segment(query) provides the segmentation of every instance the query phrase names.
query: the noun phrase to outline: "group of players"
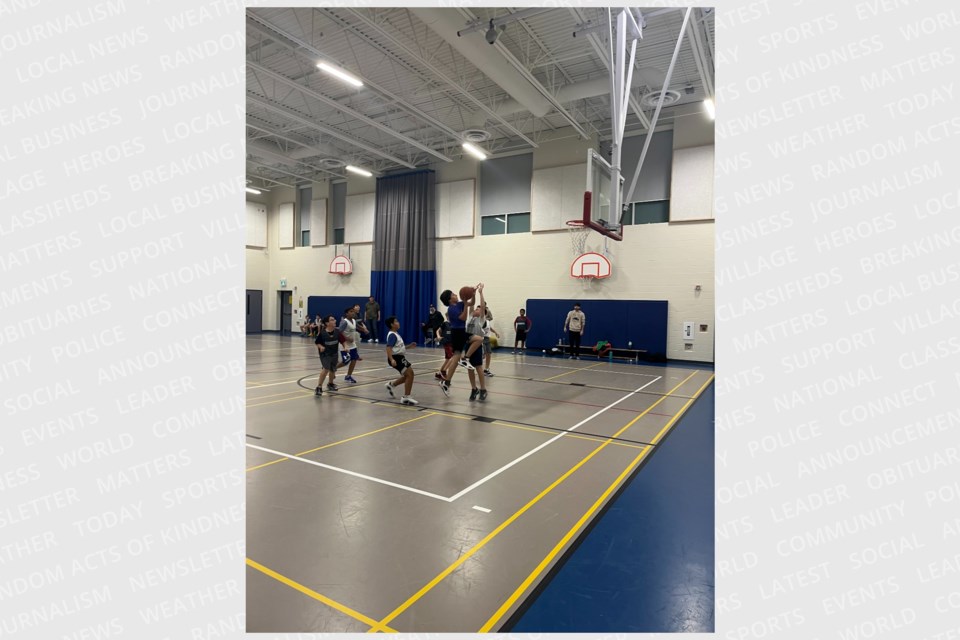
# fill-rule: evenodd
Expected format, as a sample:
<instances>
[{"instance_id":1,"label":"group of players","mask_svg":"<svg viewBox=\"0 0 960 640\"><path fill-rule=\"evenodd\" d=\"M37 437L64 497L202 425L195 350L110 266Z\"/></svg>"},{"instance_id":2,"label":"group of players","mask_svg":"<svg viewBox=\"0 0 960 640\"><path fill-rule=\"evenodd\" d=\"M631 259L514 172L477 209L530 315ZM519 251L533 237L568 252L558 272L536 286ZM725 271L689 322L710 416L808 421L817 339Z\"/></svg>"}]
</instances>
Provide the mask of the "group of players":
<instances>
[{"instance_id":1,"label":"group of players","mask_svg":"<svg viewBox=\"0 0 960 640\"><path fill-rule=\"evenodd\" d=\"M485 378L494 375L489 371L490 353L489 334L499 336L490 323L492 318L483 295L484 283L479 283L474 287L464 287L460 293L470 293L469 299L461 300L458 294L448 290L441 292L440 299L447 308L447 319L437 331L436 337L444 347L446 359L435 376L442 392L449 397L452 380L458 368L466 368L471 384L470 401L485 401L487 397ZM356 363L361 360L357 346L360 341L360 334L369 332L359 319L359 304L345 310L343 318L338 326L334 315L325 316L316 340L322 368L315 391L316 397L321 397L325 378L328 392L340 389L335 383L336 371L344 366L349 366L345 381L352 384L357 382L352 376ZM385 322L388 332L385 342L388 364L399 372L400 377L386 384L386 391L391 398L397 398L396 388L403 385L400 402L405 405L417 405L418 401L411 396L414 374L412 366L405 356L407 350L416 347L416 342L405 344L399 333L400 323L396 316L389 316ZM531 323L522 310L515 323L517 330L517 344L525 345L526 333Z\"/></svg>"}]
</instances>

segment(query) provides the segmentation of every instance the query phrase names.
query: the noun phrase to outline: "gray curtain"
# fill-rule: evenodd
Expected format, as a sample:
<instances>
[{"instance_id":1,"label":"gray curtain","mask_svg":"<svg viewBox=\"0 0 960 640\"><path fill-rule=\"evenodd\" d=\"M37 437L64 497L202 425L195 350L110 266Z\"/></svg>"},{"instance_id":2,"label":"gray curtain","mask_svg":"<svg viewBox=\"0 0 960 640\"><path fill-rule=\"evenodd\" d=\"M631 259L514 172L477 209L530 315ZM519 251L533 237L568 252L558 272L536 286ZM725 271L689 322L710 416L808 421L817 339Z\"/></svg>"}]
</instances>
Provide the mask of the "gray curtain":
<instances>
[{"instance_id":1,"label":"gray curtain","mask_svg":"<svg viewBox=\"0 0 960 640\"><path fill-rule=\"evenodd\" d=\"M435 271L435 224L436 176L434 171L427 170L377 178L372 271L400 270Z\"/></svg>"}]
</instances>

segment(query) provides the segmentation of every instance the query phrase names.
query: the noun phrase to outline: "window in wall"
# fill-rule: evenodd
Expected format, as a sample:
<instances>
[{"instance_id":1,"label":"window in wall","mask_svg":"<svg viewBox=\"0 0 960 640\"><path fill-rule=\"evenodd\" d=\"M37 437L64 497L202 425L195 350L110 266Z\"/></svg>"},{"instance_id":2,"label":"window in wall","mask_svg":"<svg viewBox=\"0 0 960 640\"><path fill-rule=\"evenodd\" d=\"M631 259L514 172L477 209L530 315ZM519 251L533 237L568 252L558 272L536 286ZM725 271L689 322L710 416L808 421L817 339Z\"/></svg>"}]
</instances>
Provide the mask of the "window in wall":
<instances>
[{"instance_id":1,"label":"window in wall","mask_svg":"<svg viewBox=\"0 0 960 640\"><path fill-rule=\"evenodd\" d=\"M521 233L530 231L530 212L516 213L485 216L481 216L481 235L494 235L508 233Z\"/></svg>"},{"instance_id":2,"label":"window in wall","mask_svg":"<svg viewBox=\"0 0 960 640\"><path fill-rule=\"evenodd\" d=\"M335 182L331 184L332 214L333 244L344 244L345 215L346 207L346 196L347 186L346 182Z\"/></svg>"},{"instance_id":3,"label":"window in wall","mask_svg":"<svg viewBox=\"0 0 960 640\"><path fill-rule=\"evenodd\" d=\"M632 225L658 223L665 223L669 221L669 200L660 200L656 201L636 202L630 204L622 219L622 224L627 225Z\"/></svg>"},{"instance_id":4,"label":"window in wall","mask_svg":"<svg viewBox=\"0 0 960 640\"><path fill-rule=\"evenodd\" d=\"M298 216L301 240L300 246L309 247L309 232L311 229L311 213L312 185L303 185L298 188Z\"/></svg>"}]
</instances>

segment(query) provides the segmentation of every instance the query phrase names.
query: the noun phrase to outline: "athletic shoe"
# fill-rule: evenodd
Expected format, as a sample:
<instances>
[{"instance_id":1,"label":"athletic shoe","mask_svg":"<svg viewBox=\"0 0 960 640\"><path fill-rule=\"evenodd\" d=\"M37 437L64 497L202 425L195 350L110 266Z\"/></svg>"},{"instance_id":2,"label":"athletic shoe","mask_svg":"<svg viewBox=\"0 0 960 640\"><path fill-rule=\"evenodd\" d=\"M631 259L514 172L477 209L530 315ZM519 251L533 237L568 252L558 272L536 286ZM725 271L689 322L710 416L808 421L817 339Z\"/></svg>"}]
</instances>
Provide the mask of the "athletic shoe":
<instances>
[{"instance_id":1,"label":"athletic shoe","mask_svg":"<svg viewBox=\"0 0 960 640\"><path fill-rule=\"evenodd\" d=\"M486 369L484 369L483 372L485 376L490 377L492 377L496 374L493 374L490 370Z\"/></svg>"},{"instance_id":2,"label":"athletic shoe","mask_svg":"<svg viewBox=\"0 0 960 640\"><path fill-rule=\"evenodd\" d=\"M458 364L461 367L463 367L469 371L475 371L475 367L471 364L469 362L466 358L461 358Z\"/></svg>"},{"instance_id":3,"label":"athletic shoe","mask_svg":"<svg viewBox=\"0 0 960 640\"><path fill-rule=\"evenodd\" d=\"M480 390L479 396L479 400L481 401L485 401L487 397L487 391L487 389Z\"/></svg>"},{"instance_id":4,"label":"athletic shoe","mask_svg":"<svg viewBox=\"0 0 960 640\"><path fill-rule=\"evenodd\" d=\"M419 405L418 401L413 398L409 396L403 396L401 399L401 403L405 405Z\"/></svg>"},{"instance_id":5,"label":"athletic shoe","mask_svg":"<svg viewBox=\"0 0 960 640\"><path fill-rule=\"evenodd\" d=\"M449 390L450 386L448 381L442 380L439 384L440 387L445 396L449 397Z\"/></svg>"},{"instance_id":6,"label":"athletic shoe","mask_svg":"<svg viewBox=\"0 0 960 640\"><path fill-rule=\"evenodd\" d=\"M322 396L322 388L318 386L318 387L315 388L315 396L320 397Z\"/></svg>"},{"instance_id":7,"label":"athletic shoe","mask_svg":"<svg viewBox=\"0 0 960 640\"><path fill-rule=\"evenodd\" d=\"M394 388L392 384L388 382L387 384L386 382L386 388L388 393L391 398L396 398L396 396L394 392Z\"/></svg>"},{"instance_id":8,"label":"athletic shoe","mask_svg":"<svg viewBox=\"0 0 960 640\"><path fill-rule=\"evenodd\" d=\"M515 351L514 349L511 353L514 355L518 354L517 353L516 349Z\"/></svg>"},{"instance_id":9,"label":"athletic shoe","mask_svg":"<svg viewBox=\"0 0 960 640\"><path fill-rule=\"evenodd\" d=\"M480 393L478 389L474 388L471 392L469 399L471 401L475 401Z\"/></svg>"},{"instance_id":10,"label":"athletic shoe","mask_svg":"<svg viewBox=\"0 0 960 640\"><path fill-rule=\"evenodd\" d=\"M333 383L329 383L326 388L330 391L338 391L339 387Z\"/></svg>"},{"instance_id":11,"label":"athletic shoe","mask_svg":"<svg viewBox=\"0 0 960 640\"><path fill-rule=\"evenodd\" d=\"M436 380L441 381L445 380L445 379L441 372L439 371L434 374Z\"/></svg>"},{"instance_id":12,"label":"athletic shoe","mask_svg":"<svg viewBox=\"0 0 960 640\"><path fill-rule=\"evenodd\" d=\"M352 384L356 384L357 382L358 381L351 376L346 376L344 380Z\"/></svg>"}]
</instances>

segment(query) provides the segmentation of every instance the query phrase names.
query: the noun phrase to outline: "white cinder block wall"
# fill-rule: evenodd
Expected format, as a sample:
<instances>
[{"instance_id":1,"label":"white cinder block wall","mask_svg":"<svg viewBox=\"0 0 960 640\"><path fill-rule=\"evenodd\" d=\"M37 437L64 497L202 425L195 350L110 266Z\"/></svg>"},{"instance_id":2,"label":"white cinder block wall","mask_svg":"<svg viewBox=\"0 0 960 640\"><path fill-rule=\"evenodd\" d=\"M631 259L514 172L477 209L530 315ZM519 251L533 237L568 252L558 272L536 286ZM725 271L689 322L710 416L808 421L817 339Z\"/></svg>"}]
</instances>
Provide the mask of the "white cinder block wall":
<instances>
[{"instance_id":1,"label":"white cinder block wall","mask_svg":"<svg viewBox=\"0 0 960 640\"><path fill-rule=\"evenodd\" d=\"M712 221L675 224L650 224L625 227L623 242L607 241L613 270L610 278L592 281L588 288L568 274L574 256L567 230L481 237L479 217L474 215L475 237L439 240L437 244L437 292L485 281L488 301L495 316L494 326L508 345L515 339L510 322L528 298L614 299L668 300L668 359L712 362L714 357L715 288L714 283L714 225ZM268 249L247 249L247 288L264 290L264 329L278 329L279 320L276 297L280 279L286 277L288 289L297 288L293 307L311 295L369 295L372 247L369 243L349 246L355 272L350 276L337 276L327 273L335 246L278 249L277 207L283 202L294 202L293 189L281 188L271 190L268 202ZM568 138L544 143L534 151L533 168L538 169L582 163L594 142ZM466 159L434 166L438 183L479 177L478 162ZM372 192L376 186L370 179L348 180L348 194ZM694 340L687 349L681 333L684 321L695 322ZM603 251L603 236L590 232L586 250ZM535 323L549 322L560 338L564 318L532 318ZM330 186L325 181L314 184L313 198L324 197ZM604 337L590 334L588 317L586 343ZM332 215L328 215L328 239L332 238ZM701 333L699 325L707 325L707 331ZM675 132L675 140L685 140Z\"/></svg>"}]
</instances>

